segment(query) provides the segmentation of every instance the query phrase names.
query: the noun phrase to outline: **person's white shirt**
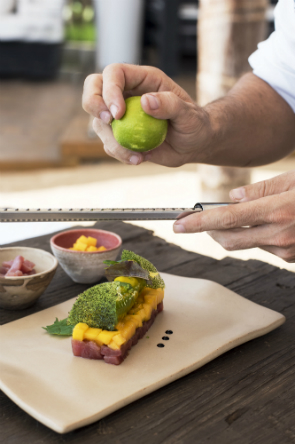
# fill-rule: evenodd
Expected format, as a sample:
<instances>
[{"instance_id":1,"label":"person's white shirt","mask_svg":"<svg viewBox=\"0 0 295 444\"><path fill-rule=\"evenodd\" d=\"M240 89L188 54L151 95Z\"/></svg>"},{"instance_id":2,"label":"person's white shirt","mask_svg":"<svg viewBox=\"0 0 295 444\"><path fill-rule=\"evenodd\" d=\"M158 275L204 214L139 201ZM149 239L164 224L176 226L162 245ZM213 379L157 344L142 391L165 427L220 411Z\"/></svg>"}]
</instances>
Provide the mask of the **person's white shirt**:
<instances>
[{"instance_id":1,"label":"person's white shirt","mask_svg":"<svg viewBox=\"0 0 295 444\"><path fill-rule=\"evenodd\" d=\"M275 30L267 40L258 44L258 48L249 58L249 63L253 69L253 73L265 81L282 96L295 112L295 0L279 0L274 12L275 20Z\"/></svg>"}]
</instances>

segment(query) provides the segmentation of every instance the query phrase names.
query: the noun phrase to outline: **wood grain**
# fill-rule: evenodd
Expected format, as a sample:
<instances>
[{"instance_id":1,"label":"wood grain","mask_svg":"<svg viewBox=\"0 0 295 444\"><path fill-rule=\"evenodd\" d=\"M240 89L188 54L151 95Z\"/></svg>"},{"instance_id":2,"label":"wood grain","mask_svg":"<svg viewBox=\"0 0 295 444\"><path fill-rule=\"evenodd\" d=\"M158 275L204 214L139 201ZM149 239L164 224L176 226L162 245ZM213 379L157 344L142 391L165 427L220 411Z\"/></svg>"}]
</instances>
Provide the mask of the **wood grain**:
<instances>
[{"instance_id":1,"label":"wood grain","mask_svg":"<svg viewBox=\"0 0 295 444\"><path fill-rule=\"evenodd\" d=\"M288 321L278 329L264 336L237 347L185 377L131 404L96 423L65 435L59 435L36 421L20 409L1 392L1 442L9 444L55 444L59 443L86 444L96 443L111 444L188 444L192 443L245 444L260 443L275 444L294 443L295 439L295 321L295 274L255 260L245 261L227 258L220 261L183 250L156 237L151 232L135 226L119 222L97 224L98 227L115 231L122 237L124 248L129 248L153 261L160 270L183 276L209 279L219 283L253 301L283 313ZM0 320L2 324L41 310L79 294L87 286L74 284L60 268L46 292L32 308L18 312L0 311ZM49 251L49 235L20 242L16 244L40 248Z\"/></svg>"}]
</instances>

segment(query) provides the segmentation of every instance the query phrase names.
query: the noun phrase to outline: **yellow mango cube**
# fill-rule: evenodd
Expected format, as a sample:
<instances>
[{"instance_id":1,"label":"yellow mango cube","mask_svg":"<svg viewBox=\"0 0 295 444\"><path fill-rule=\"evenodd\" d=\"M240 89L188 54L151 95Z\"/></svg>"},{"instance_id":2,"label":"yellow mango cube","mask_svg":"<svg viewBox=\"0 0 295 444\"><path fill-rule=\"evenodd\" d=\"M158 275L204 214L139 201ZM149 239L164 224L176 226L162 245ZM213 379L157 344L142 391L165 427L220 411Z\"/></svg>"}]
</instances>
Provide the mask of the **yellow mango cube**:
<instances>
[{"instance_id":1,"label":"yellow mango cube","mask_svg":"<svg viewBox=\"0 0 295 444\"><path fill-rule=\"evenodd\" d=\"M79 242L83 243L88 244L87 239L87 237L83 235L81 235L76 241L76 243L80 243Z\"/></svg>"},{"instance_id":2,"label":"yellow mango cube","mask_svg":"<svg viewBox=\"0 0 295 444\"><path fill-rule=\"evenodd\" d=\"M146 303L144 305L143 303L143 308L145 312L145 320L149 320L151 317L152 309L153 309L151 305Z\"/></svg>"},{"instance_id":3,"label":"yellow mango cube","mask_svg":"<svg viewBox=\"0 0 295 444\"><path fill-rule=\"evenodd\" d=\"M97 251L106 251L107 249L103 246L101 246L97 248Z\"/></svg>"},{"instance_id":4,"label":"yellow mango cube","mask_svg":"<svg viewBox=\"0 0 295 444\"><path fill-rule=\"evenodd\" d=\"M77 242L74 244L74 248L78 251L86 251L87 247L87 244L85 243L80 242Z\"/></svg>"},{"instance_id":5,"label":"yellow mango cube","mask_svg":"<svg viewBox=\"0 0 295 444\"><path fill-rule=\"evenodd\" d=\"M120 346L115 343L113 339L110 344L109 343L108 347L114 350L119 350L120 348Z\"/></svg>"},{"instance_id":6,"label":"yellow mango cube","mask_svg":"<svg viewBox=\"0 0 295 444\"><path fill-rule=\"evenodd\" d=\"M146 303L152 306L153 309L156 309L157 307L157 296L151 296L147 295L143 298L145 299L145 303Z\"/></svg>"},{"instance_id":7,"label":"yellow mango cube","mask_svg":"<svg viewBox=\"0 0 295 444\"><path fill-rule=\"evenodd\" d=\"M115 342L119 347L126 342L126 338L124 338L121 334L117 334L119 335L114 336L112 342Z\"/></svg>"},{"instance_id":8,"label":"yellow mango cube","mask_svg":"<svg viewBox=\"0 0 295 444\"><path fill-rule=\"evenodd\" d=\"M89 329L88 325L84 323L79 323L74 327L72 336L74 340L76 340L83 341L85 332Z\"/></svg>"},{"instance_id":9,"label":"yellow mango cube","mask_svg":"<svg viewBox=\"0 0 295 444\"><path fill-rule=\"evenodd\" d=\"M138 319L133 315L129 315L125 316L125 318L127 322L132 322L134 324L135 328L139 327L140 323L140 320Z\"/></svg>"},{"instance_id":10,"label":"yellow mango cube","mask_svg":"<svg viewBox=\"0 0 295 444\"><path fill-rule=\"evenodd\" d=\"M157 290L156 288L157 300L157 304L161 303L163 301L164 297L164 290L162 288L158 288Z\"/></svg>"},{"instance_id":11,"label":"yellow mango cube","mask_svg":"<svg viewBox=\"0 0 295 444\"><path fill-rule=\"evenodd\" d=\"M97 239L94 238L90 236L88 236L87 241L88 242L86 242L88 246L91 246L96 247L97 243Z\"/></svg>"},{"instance_id":12,"label":"yellow mango cube","mask_svg":"<svg viewBox=\"0 0 295 444\"><path fill-rule=\"evenodd\" d=\"M138 326L137 324L138 327L142 327L142 319L140 315L136 314L131 316L138 322Z\"/></svg>"},{"instance_id":13,"label":"yellow mango cube","mask_svg":"<svg viewBox=\"0 0 295 444\"><path fill-rule=\"evenodd\" d=\"M125 324L124 320L122 320L118 322L116 326L115 325L116 330L120 331L126 326L126 322Z\"/></svg>"},{"instance_id":14,"label":"yellow mango cube","mask_svg":"<svg viewBox=\"0 0 295 444\"><path fill-rule=\"evenodd\" d=\"M127 341L126 340L121 334L117 334L119 335L114 336L112 341L111 342L108 346L113 349L115 350L119 350L122 344L123 344Z\"/></svg>"},{"instance_id":15,"label":"yellow mango cube","mask_svg":"<svg viewBox=\"0 0 295 444\"><path fill-rule=\"evenodd\" d=\"M134 335L136 328L135 324L133 322L129 322L127 323L126 323L124 328L120 331L120 334L127 340L128 340Z\"/></svg>"},{"instance_id":16,"label":"yellow mango cube","mask_svg":"<svg viewBox=\"0 0 295 444\"><path fill-rule=\"evenodd\" d=\"M96 328L87 328L89 329L85 331L84 335L84 339L91 341L95 341L96 337L101 333L102 329Z\"/></svg>"},{"instance_id":17,"label":"yellow mango cube","mask_svg":"<svg viewBox=\"0 0 295 444\"><path fill-rule=\"evenodd\" d=\"M112 340L114 336L118 335L118 331L112 331L102 330L102 332L96 338L104 344L108 345Z\"/></svg>"},{"instance_id":18,"label":"yellow mango cube","mask_svg":"<svg viewBox=\"0 0 295 444\"><path fill-rule=\"evenodd\" d=\"M146 313L144 309L145 308L141 308L137 313L138 316L140 316L141 320L144 321L148 320L149 318L146 317Z\"/></svg>"},{"instance_id":19,"label":"yellow mango cube","mask_svg":"<svg viewBox=\"0 0 295 444\"><path fill-rule=\"evenodd\" d=\"M95 252L99 250L94 246L90 246L88 247L87 247L86 251L89 252Z\"/></svg>"}]
</instances>

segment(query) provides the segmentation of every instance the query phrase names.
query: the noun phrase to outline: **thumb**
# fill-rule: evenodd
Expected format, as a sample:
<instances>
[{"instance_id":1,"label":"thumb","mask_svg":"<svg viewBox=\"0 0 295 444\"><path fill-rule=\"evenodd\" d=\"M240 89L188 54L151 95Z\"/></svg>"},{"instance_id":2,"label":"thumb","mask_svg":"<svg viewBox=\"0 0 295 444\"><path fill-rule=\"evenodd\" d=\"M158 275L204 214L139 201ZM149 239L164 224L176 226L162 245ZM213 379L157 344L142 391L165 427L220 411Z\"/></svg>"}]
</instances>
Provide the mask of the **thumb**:
<instances>
[{"instance_id":1,"label":"thumb","mask_svg":"<svg viewBox=\"0 0 295 444\"><path fill-rule=\"evenodd\" d=\"M165 92L152 93L144 94L141 98L141 105L144 111L148 114L156 118L161 119L169 119L176 130L179 125L183 130L183 126L188 122L190 115L195 115L196 104L192 101L186 101L181 98L171 91Z\"/></svg>"},{"instance_id":2,"label":"thumb","mask_svg":"<svg viewBox=\"0 0 295 444\"><path fill-rule=\"evenodd\" d=\"M295 189L295 170L282 174L271 179L259 182L254 184L231 190L229 194L231 199L235 201L243 202L255 200L263 197L282 193L291 189Z\"/></svg>"}]
</instances>

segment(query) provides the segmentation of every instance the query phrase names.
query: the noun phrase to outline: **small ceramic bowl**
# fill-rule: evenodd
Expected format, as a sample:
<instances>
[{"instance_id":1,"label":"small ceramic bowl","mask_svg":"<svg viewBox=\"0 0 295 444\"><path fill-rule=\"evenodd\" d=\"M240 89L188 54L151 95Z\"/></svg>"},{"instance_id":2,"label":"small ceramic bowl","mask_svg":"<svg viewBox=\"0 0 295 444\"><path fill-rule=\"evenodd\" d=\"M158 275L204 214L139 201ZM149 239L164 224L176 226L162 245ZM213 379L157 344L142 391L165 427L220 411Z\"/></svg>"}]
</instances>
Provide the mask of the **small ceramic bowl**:
<instances>
[{"instance_id":1,"label":"small ceramic bowl","mask_svg":"<svg viewBox=\"0 0 295 444\"><path fill-rule=\"evenodd\" d=\"M0 265L5 261L11 260L20 255L35 264L36 274L28 276L10 277L0 277L0 307L3 308L12 310L17 309L24 309L32 305L41 295L45 290L54 276L58 263L55 257L51 254L43 250L26 247L9 247L0 249Z\"/></svg>"},{"instance_id":2,"label":"small ceramic bowl","mask_svg":"<svg viewBox=\"0 0 295 444\"><path fill-rule=\"evenodd\" d=\"M60 233L52 237L50 241L52 251L64 271L71 277L74 282L90 284L98 282L104 275L106 266L103 262L105 260L116 260L120 252L122 243L122 239L115 233L98 229L75 229ZM88 252L84 252L69 250L81 235L90 236L98 240L97 245L102 245L108 249L106 251Z\"/></svg>"}]
</instances>

